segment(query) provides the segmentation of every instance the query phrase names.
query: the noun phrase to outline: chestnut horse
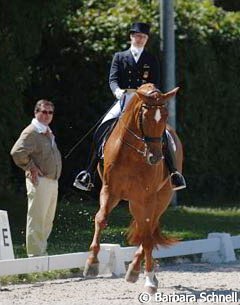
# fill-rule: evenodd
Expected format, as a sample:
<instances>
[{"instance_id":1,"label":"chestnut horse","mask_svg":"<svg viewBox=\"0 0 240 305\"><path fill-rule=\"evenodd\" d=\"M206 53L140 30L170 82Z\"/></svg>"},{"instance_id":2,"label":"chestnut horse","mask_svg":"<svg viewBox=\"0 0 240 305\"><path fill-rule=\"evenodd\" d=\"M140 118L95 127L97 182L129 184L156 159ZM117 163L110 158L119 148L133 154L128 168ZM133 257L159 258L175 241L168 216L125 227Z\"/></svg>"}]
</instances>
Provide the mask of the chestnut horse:
<instances>
[{"instance_id":1,"label":"chestnut horse","mask_svg":"<svg viewBox=\"0 0 240 305\"><path fill-rule=\"evenodd\" d=\"M164 161L163 152L163 137L164 131L167 127L175 143L177 164L178 169L181 173L182 167L182 160L183 156L181 143L174 130L167 125L168 111L166 105L169 100L176 95L178 88L164 94L159 91L153 84L149 83L141 86L136 92L129 102L125 110L119 119L113 131L107 141L104 148L104 169L99 171L102 181L102 186L100 194L100 207L95 217L95 233L90 248L90 252L85 267L84 276L97 275L99 262L97 256L100 249L100 235L101 231L107 224L107 217L120 200L127 200L129 203L129 210L133 217L133 221L129 229L128 242L139 247L129 267L125 279L130 282L135 282L138 278L141 266L141 261L145 258L145 269L146 281L145 286L150 293L154 293L157 288L157 280L154 274L154 265L152 257L152 249L158 245L165 245L170 244L174 241L170 238L166 238L160 233L159 224L159 219L168 206L173 194L169 177L169 173Z\"/></svg>"}]
</instances>

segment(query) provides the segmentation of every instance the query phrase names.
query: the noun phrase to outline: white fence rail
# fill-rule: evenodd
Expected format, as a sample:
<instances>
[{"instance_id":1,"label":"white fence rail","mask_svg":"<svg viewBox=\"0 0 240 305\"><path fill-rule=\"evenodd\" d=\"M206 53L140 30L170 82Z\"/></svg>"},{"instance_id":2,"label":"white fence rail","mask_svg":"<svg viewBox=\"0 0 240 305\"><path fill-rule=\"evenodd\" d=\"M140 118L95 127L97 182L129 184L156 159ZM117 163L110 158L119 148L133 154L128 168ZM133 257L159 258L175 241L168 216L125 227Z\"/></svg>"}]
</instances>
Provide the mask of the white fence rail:
<instances>
[{"instance_id":1,"label":"white fence rail","mask_svg":"<svg viewBox=\"0 0 240 305\"><path fill-rule=\"evenodd\" d=\"M202 254L202 260L208 262L228 262L236 260L234 249L240 249L240 236L230 236L230 234L224 233L212 233L208 235L208 239L195 240L191 241L184 241L167 248L161 247L161 246L153 251L153 258L160 258L173 257L194 254ZM80 252L78 253L74 253L50 256L19 259L0 260L0 276L38 272L54 270L76 268L83 268L89 252ZM121 247L116 244L101 244L101 250L99 255L100 265L100 273L107 269L111 272L117 275L123 274L126 272L125 267L125 262L131 261L137 248L135 247Z\"/></svg>"}]
</instances>

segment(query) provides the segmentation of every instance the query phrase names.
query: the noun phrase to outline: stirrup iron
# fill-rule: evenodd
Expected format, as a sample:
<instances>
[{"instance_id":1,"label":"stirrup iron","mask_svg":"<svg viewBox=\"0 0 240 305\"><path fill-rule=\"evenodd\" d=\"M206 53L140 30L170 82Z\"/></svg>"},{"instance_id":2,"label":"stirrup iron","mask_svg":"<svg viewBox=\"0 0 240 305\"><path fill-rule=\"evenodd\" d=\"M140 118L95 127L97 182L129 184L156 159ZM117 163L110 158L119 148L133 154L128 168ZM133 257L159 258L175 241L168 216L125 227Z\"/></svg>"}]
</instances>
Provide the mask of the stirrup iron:
<instances>
[{"instance_id":1,"label":"stirrup iron","mask_svg":"<svg viewBox=\"0 0 240 305\"><path fill-rule=\"evenodd\" d=\"M171 185L173 190L175 191L180 190L186 188L186 182L184 177L180 172L176 171L172 173L171 172L170 179Z\"/></svg>"},{"instance_id":2,"label":"stirrup iron","mask_svg":"<svg viewBox=\"0 0 240 305\"><path fill-rule=\"evenodd\" d=\"M94 186L94 185L91 181L91 176L86 170L82 171L77 175L73 184L75 187L81 190L87 191L91 191L91 190Z\"/></svg>"}]
</instances>

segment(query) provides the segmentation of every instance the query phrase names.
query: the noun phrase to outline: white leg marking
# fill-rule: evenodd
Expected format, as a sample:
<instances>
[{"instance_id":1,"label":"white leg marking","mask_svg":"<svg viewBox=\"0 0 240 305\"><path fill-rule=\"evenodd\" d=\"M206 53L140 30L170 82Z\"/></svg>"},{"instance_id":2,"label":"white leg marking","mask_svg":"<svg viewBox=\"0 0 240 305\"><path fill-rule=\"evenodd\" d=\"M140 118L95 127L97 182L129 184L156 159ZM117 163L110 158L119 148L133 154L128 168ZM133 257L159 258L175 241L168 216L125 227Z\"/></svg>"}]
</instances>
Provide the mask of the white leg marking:
<instances>
[{"instance_id":1,"label":"white leg marking","mask_svg":"<svg viewBox=\"0 0 240 305\"><path fill-rule=\"evenodd\" d=\"M145 278L146 276L145 285L143 286L148 287L152 287L156 288L156 284L153 279L154 279L154 275L155 275L154 271L150 272L145 272Z\"/></svg>"}]
</instances>

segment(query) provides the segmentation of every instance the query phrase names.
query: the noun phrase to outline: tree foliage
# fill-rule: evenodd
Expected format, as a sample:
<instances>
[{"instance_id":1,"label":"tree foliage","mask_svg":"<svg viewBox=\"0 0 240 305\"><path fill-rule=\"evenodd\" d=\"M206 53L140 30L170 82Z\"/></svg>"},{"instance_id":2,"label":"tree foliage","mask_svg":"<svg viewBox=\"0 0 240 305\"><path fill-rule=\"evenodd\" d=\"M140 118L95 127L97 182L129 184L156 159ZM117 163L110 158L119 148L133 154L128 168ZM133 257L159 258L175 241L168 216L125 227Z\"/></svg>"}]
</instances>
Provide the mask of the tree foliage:
<instances>
[{"instance_id":1,"label":"tree foliage","mask_svg":"<svg viewBox=\"0 0 240 305\"><path fill-rule=\"evenodd\" d=\"M114 0L72 0L23 2L15 0L10 3L2 1L0 38L1 38L0 52L1 84L2 99L0 113L3 120L0 124L0 135L4 144L0 149L2 159L0 173L1 177L9 177L11 170L8 155L11 145L32 111L33 105L38 98L46 97L55 101L57 112L54 127L63 156L82 137L93 127L114 101L108 86L108 75L113 53L128 47L128 31L131 23L139 20L152 23L152 32L149 48L161 59L159 48L159 1ZM215 6L212 0L193 1L189 0L175 0L177 83L181 88L177 98L178 132L182 138L185 150L184 171L189 188L179 196L184 200L201 200L236 199L240 197L239 187L240 177L237 169L240 165L237 151L240 146L238 135L238 120L240 109L238 101L239 83L238 73L240 66L239 52L240 42L240 13L228 12ZM86 166L92 136L88 136L68 159L64 159L63 186L71 185L74 171ZM8 179L1 179L2 187Z\"/></svg>"},{"instance_id":2,"label":"tree foliage","mask_svg":"<svg viewBox=\"0 0 240 305\"><path fill-rule=\"evenodd\" d=\"M0 62L0 83L1 101L0 114L1 118L0 127L0 136L2 143L0 147L1 162L0 163L0 190L5 190L9 185L9 178L11 171L11 161L9 156L9 152L11 147L26 119L23 104L24 99L23 94L24 91L30 83L31 79L31 66L32 60L38 53L41 44L42 36L42 29L57 21L59 17L61 18L63 12L67 10L67 3L65 0L48 2L44 1L24 2L19 0L9 1L2 0L0 3Z\"/></svg>"}]
</instances>

